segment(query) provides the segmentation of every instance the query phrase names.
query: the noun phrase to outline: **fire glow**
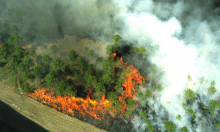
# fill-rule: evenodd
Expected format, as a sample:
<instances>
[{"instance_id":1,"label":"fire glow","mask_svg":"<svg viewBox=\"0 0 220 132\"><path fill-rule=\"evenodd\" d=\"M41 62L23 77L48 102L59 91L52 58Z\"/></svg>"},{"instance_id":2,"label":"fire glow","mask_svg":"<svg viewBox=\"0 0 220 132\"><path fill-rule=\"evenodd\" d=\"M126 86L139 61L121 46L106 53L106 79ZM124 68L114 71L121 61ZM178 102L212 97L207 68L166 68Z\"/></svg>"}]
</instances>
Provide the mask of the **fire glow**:
<instances>
[{"instance_id":1,"label":"fire glow","mask_svg":"<svg viewBox=\"0 0 220 132\"><path fill-rule=\"evenodd\" d=\"M75 110L79 111L82 115L88 114L97 119L104 119L104 115L108 113L112 115L114 115L111 113L115 110L110 111L106 108L110 106L111 106L111 100L107 100L103 94L102 99L100 102L95 101L90 98L91 90L88 94L86 99L74 97L75 96L66 96L68 95L62 96L64 97L58 95L56 96L55 97L53 91L49 92L46 92L46 89L42 88L35 91L35 92L28 95L30 97L41 102L42 103L52 107L64 113L70 114L73 115ZM120 102L121 100L122 99L128 99L126 98L133 99L136 93L133 85L140 84L146 80L140 75L140 74L137 69L135 69L132 64L130 67L126 67L131 71L130 73L126 73L126 76L125 83L121 85L126 89L122 92L122 95L118 98ZM124 104L121 106L122 108L121 112L124 116L124 111L127 109L126 104ZM122 62L122 57L121 60Z\"/></svg>"}]
</instances>

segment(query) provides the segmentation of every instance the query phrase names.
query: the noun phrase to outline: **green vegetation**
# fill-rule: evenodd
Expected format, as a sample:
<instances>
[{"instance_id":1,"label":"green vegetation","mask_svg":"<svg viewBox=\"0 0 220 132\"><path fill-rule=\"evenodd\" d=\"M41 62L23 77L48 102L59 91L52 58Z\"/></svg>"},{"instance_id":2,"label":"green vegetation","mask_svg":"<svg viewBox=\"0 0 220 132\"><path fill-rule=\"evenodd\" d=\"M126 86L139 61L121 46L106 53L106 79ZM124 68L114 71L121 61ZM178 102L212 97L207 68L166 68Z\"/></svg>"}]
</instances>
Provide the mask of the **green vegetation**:
<instances>
[{"instance_id":1,"label":"green vegetation","mask_svg":"<svg viewBox=\"0 0 220 132\"><path fill-rule=\"evenodd\" d=\"M59 83L58 87L57 88L57 94L60 94L58 95L63 96L65 94L66 95L70 95L75 96L76 95L76 91L74 89L73 91L73 86L70 86L67 81L68 80L62 79Z\"/></svg>"},{"instance_id":2,"label":"green vegetation","mask_svg":"<svg viewBox=\"0 0 220 132\"><path fill-rule=\"evenodd\" d=\"M88 55L89 48L87 47L84 48L84 53L86 53Z\"/></svg>"},{"instance_id":3,"label":"green vegetation","mask_svg":"<svg viewBox=\"0 0 220 132\"><path fill-rule=\"evenodd\" d=\"M210 87L207 89L208 91L209 96L207 101L207 103L209 99L211 95L212 95L217 91L214 86L215 82L212 82Z\"/></svg>"},{"instance_id":4,"label":"green vegetation","mask_svg":"<svg viewBox=\"0 0 220 132\"><path fill-rule=\"evenodd\" d=\"M220 103L218 101L214 100L209 100L208 106L206 107L202 107L205 109L209 109L213 117L214 115L215 117L215 110L219 110L220 106Z\"/></svg>"},{"instance_id":5,"label":"green vegetation","mask_svg":"<svg viewBox=\"0 0 220 132\"><path fill-rule=\"evenodd\" d=\"M165 130L169 131L170 132L175 132L176 128L176 126L172 123L174 122L168 121L164 122L163 122Z\"/></svg>"},{"instance_id":6,"label":"green vegetation","mask_svg":"<svg viewBox=\"0 0 220 132\"><path fill-rule=\"evenodd\" d=\"M89 54L91 57L92 58L93 58L95 54L94 50L89 50Z\"/></svg>"},{"instance_id":7,"label":"green vegetation","mask_svg":"<svg viewBox=\"0 0 220 132\"><path fill-rule=\"evenodd\" d=\"M189 131L185 125L184 127L182 127L180 128L180 132L189 132Z\"/></svg>"},{"instance_id":8,"label":"green vegetation","mask_svg":"<svg viewBox=\"0 0 220 132\"><path fill-rule=\"evenodd\" d=\"M47 49L47 45L43 44L41 44L40 48L44 51Z\"/></svg>"},{"instance_id":9,"label":"green vegetation","mask_svg":"<svg viewBox=\"0 0 220 132\"><path fill-rule=\"evenodd\" d=\"M46 75L45 80L45 82L46 86L50 86L51 87L54 83L58 81L58 79L54 73L55 72L50 72L50 73Z\"/></svg>"},{"instance_id":10,"label":"green vegetation","mask_svg":"<svg viewBox=\"0 0 220 132\"><path fill-rule=\"evenodd\" d=\"M180 123L182 118L181 115L178 114L176 117L176 119L180 121Z\"/></svg>"},{"instance_id":11,"label":"green vegetation","mask_svg":"<svg viewBox=\"0 0 220 132\"><path fill-rule=\"evenodd\" d=\"M52 60L49 56L50 55L44 54L42 59L44 63L49 65L50 64Z\"/></svg>"},{"instance_id":12,"label":"green vegetation","mask_svg":"<svg viewBox=\"0 0 220 132\"><path fill-rule=\"evenodd\" d=\"M194 109L186 109L186 112L184 112L191 116L190 118L193 120L195 120L196 116L194 111L192 110Z\"/></svg>"},{"instance_id":13,"label":"green vegetation","mask_svg":"<svg viewBox=\"0 0 220 132\"><path fill-rule=\"evenodd\" d=\"M195 101L195 97L194 99L195 95L194 91L190 89L186 89L184 93L184 97L186 100L188 102L192 100L193 101Z\"/></svg>"},{"instance_id":14,"label":"green vegetation","mask_svg":"<svg viewBox=\"0 0 220 132\"><path fill-rule=\"evenodd\" d=\"M55 53L55 58L56 56L56 52L57 54L58 49L56 45L52 45L50 48L51 51L54 55Z\"/></svg>"},{"instance_id":15,"label":"green vegetation","mask_svg":"<svg viewBox=\"0 0 220 132\"><path fill-rule=\"evenodd\" d=\"M72 61L74 61L78 56L77 52L75 50L71 50L68 55L69 59Z\"/></svg>"},{"instance_id":16,"label":"green vegetation","mask_svg":"<svg viewBox=\"0 0 220 132\"><path fill-rule=\"evenodd\" d=\"M136 107L137 102L132 99L123 99L119 100L120 93L123 89L122 85L125 81L124 73L128 74L132 72L131 69L121 70L118 77L113 75L115 69L113 68L115 64L111 53L120 50L120 46L123 44L122 39L118 34L113 37L113 45L108 45L107 48L108 59L103 59L105 58L95 56L95 52L87 47L85 47L84 52L92 58L96 59L96 65L92 64L82 57L74 50L70 50L65 63L61 60L63 58L56 58L56 56L58 49L56 45L50 47L51 52L56 55L54 60L47 54L38 55L34 49L26 50L19 46L22 42L22 39L18 35L18 30L15 25L10 32L12 36L8 39L7 43L3 43L0 49L0 70L3 71L0 76L2 80L8 79L8 82L11 82L11 85L25 93L29 93L40 87L44 87L48 90L55 89L55 94L61 96L68 95L82 97L84 98L89 89L92 89L93 99L100 99L101 95L107 95L107 99L112 101L108 109L116 113L120 112L125 104L127 107L125 111L125 118L131 118L133 111ZM136 96L140 104L145 107L148 100L157 95L157 92L162 92L162 86L156 80L158 74L159 76L159 70L154 66L149 66L149 72L150 80L145 83L135 85L134 88L137 93ZM193 90L187 87L183 95L185 101L181 104L190 119L195 121L196 117L195 110L191 107L191 103L196 100L196 95ZM216 93L215 82L214 79L207 89L209 96L208 95L207 105L202 109L208 109L213 117L219 109L220 101L220 95L216 100L210 99L210 96ZM156 126L150 120L149 116L145 110L139 110L139 114L146 126L147 130L152 132L156 130ZM136 56L140 56L142 58L146 58L154 49L147 49L144 47L134 47L132 50ZM176 131L176 127L174 123L170 121L164 121L164 129L170 132ZM201 87L205 88L205 84L209 81L203 77L199 80L200 84L198 91ZM179 129L182 132L189 132L186 126ZM175 116L177 121L181 122L182 118L179 114ZM41 44L41 50L44 51L47 49L47 45ZM190 75L186 76L188 80L186 87L192 79ZM214 124L218 130L219 128L219 123ZM147 88L144 92L141 88ZM140 85L146 85L143 87Z\"/></svg>"}]
</instances>

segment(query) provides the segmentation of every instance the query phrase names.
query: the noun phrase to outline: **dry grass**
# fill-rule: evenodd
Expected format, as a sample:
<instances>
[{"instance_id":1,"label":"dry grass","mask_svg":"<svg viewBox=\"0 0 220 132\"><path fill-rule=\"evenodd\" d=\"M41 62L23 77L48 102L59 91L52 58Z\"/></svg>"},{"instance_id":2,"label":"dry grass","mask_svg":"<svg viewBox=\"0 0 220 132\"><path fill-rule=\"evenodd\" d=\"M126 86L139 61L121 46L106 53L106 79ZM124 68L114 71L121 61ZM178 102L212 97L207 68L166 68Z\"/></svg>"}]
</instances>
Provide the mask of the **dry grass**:
<instances>
[{"instance_id":1,"label":"dry grass","mask_svg":"<svg viewBox=\"0 0 220 132\"><path fill-rule=\"evenodd\" d=\"M12 87L7 86L0 82L0 100L8 105L24 116L35 122L49 131L56 132L105 132L105 130L101 130L87 123L81 121L75 118L69 116L63 113L57 112L56 110L42 104L24 95L20 95L17 93L11 90Z\"/></svg>"}]
</instances>

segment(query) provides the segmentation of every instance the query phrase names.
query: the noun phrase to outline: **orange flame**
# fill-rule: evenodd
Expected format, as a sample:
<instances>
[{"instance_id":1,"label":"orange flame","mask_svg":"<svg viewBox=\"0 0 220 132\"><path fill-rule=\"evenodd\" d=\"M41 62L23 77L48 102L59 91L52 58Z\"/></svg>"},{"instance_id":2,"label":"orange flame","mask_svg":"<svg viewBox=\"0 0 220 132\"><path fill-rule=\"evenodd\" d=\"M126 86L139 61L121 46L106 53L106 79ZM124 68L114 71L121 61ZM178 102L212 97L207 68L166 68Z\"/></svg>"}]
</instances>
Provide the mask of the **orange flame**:
<instances>
[{"instance_id":1,"label":"orange flame","mask_svg":"<svg viewBox=\"0 0 220 132\"><path fill-rule=\"evenodd\" d=\"M83 114L83 115L88 114L96 118L97 119L104 119L104 115L108 113L112 115L112 116L115 114L111 113L115 111L115 110L110 111L106 108L110 106L111 106L111 100L107 100L103 94L102 99L100 102L91 99L90 97L91 91L92 93L91 89L90 89L86 99L74 97L75 96L67 96L69 95L61 96L55 96L52 90L50 93L46 92L46 89L42 88L35 91L35 92L28 95L30 97L41 102L41 103L46 104L64 113L67 113L73 115L76 110ZM130 73L126 73L126 76L125 83L121 85L126 89L122 92L122 95L118 97L118 98L120 102L124 99L131 99L135 100L134 98L137 93L134 88L135 84L140 84L146 80L140 74L137 69L135 69L132 64L131 66L127 67L131 71ZM124 116L124 111L128 109L126 106L126 103L125 103L121 105L122 110L121 111L121 112ZM128 63L123 63L122 58L121 56L120 61L125 65ZM136 105L138 105L138 102L136 102ZM116 52L115 55L116 57Z\"/></svg>"},{"instance_id":2,"label":"orange flame","mask_svg":"<svg viewBox=\"0 0 220 132\"><path fill-rule=\"evenodd\" d=\"M113 56L116 57L116 53L114 51Z\"/></svg>"},{"instance_id":3,"label":"orange flame","mask_svg":"<svg viewBox=\"0 0 220 132\"><path fill-rule=\"evenodd\" d=\"M85 113L90 115L98 119L99 119L103 118L99 115L104 115L107 113L107 109L105 108L109 103L109 101L105 99L105 95L102 96L102 98L101 102L98 102L94 100L91 100L89 96L91 93L91 89L90 92L88 94L86 99L79 98L72 96L62 96L64 97L57 95L59 96L54 96L53 92L51 90L51 93L46 93L46 91L44 88L39 90L39 89L34 92L36 93L29 94L29 98L30 97L39 101L44 104L46 104L50 106L63 112L64 113L68 113L73 115L75 110L79 111L81 114L85 115Z\"/></svg>"},{"instance_id":4,"label":"orange flame","mask_svg":"<svg viewBox=\"0 0 220 132\"><path fill-rule=\"evenodd\" d=\"M93 40L89 40L87 37L86 40L97 44L102 44L103 47L107 48L107 43L103 44L98 41L94 42Z\"/></svg>"}]
</instances>

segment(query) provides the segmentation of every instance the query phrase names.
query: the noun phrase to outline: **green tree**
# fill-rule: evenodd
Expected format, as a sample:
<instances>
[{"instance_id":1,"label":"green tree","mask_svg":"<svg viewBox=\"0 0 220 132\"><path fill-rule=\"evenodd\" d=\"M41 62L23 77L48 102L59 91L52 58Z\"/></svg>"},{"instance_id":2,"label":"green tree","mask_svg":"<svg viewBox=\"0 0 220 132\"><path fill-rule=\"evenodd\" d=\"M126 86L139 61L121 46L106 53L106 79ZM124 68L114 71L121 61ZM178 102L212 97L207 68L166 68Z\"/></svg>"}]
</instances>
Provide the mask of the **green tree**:
<instances>
[{"instance_id":1,"label":"green tree","mask_svg":"<svg viewBox=\"0 0 220 132\"><path fill-rule=\"evenodd\" d=\"M25 51L22 47L15 47L14 55L16 56L18 60L20 60L24 57Z\"/></svg>"},{"instance_id":2,"label":"green tree","mask_svg":"<svg viewBox=\"0 0 220 132\"><path fill-rule=\"evenodd\" d=\"M40 47L43 51L43 53L44 55L44 51L47 49L47 45L43 44L42 43Z\"/></svg>"},{"instance_id":3,"label":"green tree","mask_svg":"<svg viewBox=\"0 0 220 132\"><path fill-rule=\"evenodd\" d=\"M188 114L192 117L189 117L193 120L195 120L196 116L194 111L192 110L194 109L186 109L186 112L184 112Z\"/></svg>"},{"instance_id":4,"label":"green tree","mask_svg":"<svg viewBox=\"0 0 220 132\"><path fill-rule=\"evenodd\" d=\"M101 57L97 57L96 62L96 63L101 62L102 62L103 58Z\"/></svg>"},{"instance_id":5,"label":"green tree","mask_svg":"<svg viewBox=\"0 0 220 132\"><path fill-rule=\"evenodd\" d=\"M19 61L16 56L12 56L9 62L9 65L12 70L12 72L14 75L17 74L17 66L19 65Z\"/></svg>"},{"instance_id":6,"label":"green tree","mask_svg":"<svg viewBox=\"0 0 220 132\"><path fill-rule=\"evenodd\" d=\"M132 99L128 99L127 102L127 108L133 110L135 108L136 104L135 105L136 102Z\"/></svg>"},{"instance_id":7,"label":"green tree","mask_svg":"<svg viewBox=\"0 0 220 132\"><path fill-rule=\"evenodd\" d=\"M140 48L138 54L143 54L147 51L146 50L143 46L141 47Z\"/></svg>"},{"instance_id":8,"label":"green tree","mask_svg":"<svg viewBox=\"0 0 220 132\"><path fill-rule=\"evenodd\" d=\"M188 80L187 85L188 87L188 84L191 80L192 82L192 79L190 75L188 75L187 78Z\"/></svg>"},{"instance_id":9,"label":"green tree","mask_svg":"<svg viewBox=\"0 0 220 132\"><path fill-rule=\"evenodd\" d=\"M87 47L84 48L84 53L86 53L88 55L89 48Z\"/></svg>"},{"instance_id":10,"label":"green tree","mask_svg":"<svg viewBox=\"0 0 220 132\"><path fill-rule=\"evenodd\" d=\"M96 82L96 78L93 76L92 76L90 71L88 69L85 73L84 78L86 81L87 82L86 85L87 88L92 86L93 83Z\"/></svg>"},{"instance_id":11,"label":"green tree","mask_svg":"<svg viewBox=\"0 0 220 132\"><path fill-rule=\"evenodd\" d=\"M26 72L29 68L28 65L23 64L25 63L20 63L17 68L18 72L22 73Z\"/></svg>"},{"instance_id":12,"label":"green tree","mask_svg":"<svg viewBox=\"0 0 220 132\"><path fill-rule=\"evenodd\" d=\"M33 60L27 55L25 57L24 55L23 62L24 64L28 66L28 68L34 66Z\"/></svg>"},{"instance_id":13,"label":"green tree","mask_svg":"<svg viewBox=\"0 0 220 132\"><path fill-rule=\"evenodd\" d=\"M44 64L43 62L40 62L37 66L33 68L33 74L37 79L40 78L44 78L49 72L49 66Z\"/></svg>"},{"instance_id":14,"label":"green tree","mask_svg":"<svg viewBox=\"0 0 220 132\"><path fill-rule=\"evenodd\" d=\"M129 74L132 72L131 69L126 69L126 73Z\"/></svg>"},{"instance_id":15,"label":"green tree","mask_svg":"<svg viewBox=\"0 0 220 132\"><path fill-rule=\"evenodd\" d=\"M57 88L57 93L61 96L63 96L65 92L65 88L69 87L68 86L68 82L64 79L62 79L59 83L58 87Z\"/></svg>"},{"instance_id":16,"label":"green tree","mask_svg":"<svg viewBox=\"0 0 220 132\"><path fill-rule=\"evenodd\" d=\"M145 111L141 110L139 112L139 116L144 119L145 117L146 119L147 113Z\"/></svg>"},{"instance_id":17,"label":"green tree","mask_svg":"<svg viewBox=\"0 0 220 132\"><path fill-rule=\"evenodd\" d=\"M139 91L140 88L139 85L136 84L134 87L135 89L135 91Z\"/></svg>"},{"instance_id":18,"label":"green tree","mask_svg":"<svg viewBox=\"0 0 220 132\"><path fill-rule=\"evenodd\" d=\"M209 103L207 107L202 107L205 109L210 109L212 115L215 116L215 112L214 114L215 110L219 110L220 106L220 103L218 101L214 100L209 100Z\"/></svg>"},{"instance_id":19,"label":"green tree","mask_svg":"<svg viewBox=\"0 0 220 132\"><path fill-rule=\"evenodd\" d=\"M89 54L91 57L92 58L93 58L95 54L94 50L89 50Z\"/></svg>"},{"instance_id":20,"label":"green tree","mask_svg":"<svg viewBox=\"0 0 220 132\"><path fill-rule=\"evenodd\" d=\"M207 89L208 91L209 96L207 101L206 103L206 105L208 101L211 95L212 95L217 91L213 85L211 83L211 86Z\"/></svg>"},{"instance_id":21,"label":"green tree","mask_svg":"<svg viewBox=\"0 0 220 132\"><path fill-rule=\"evenodd\" d=\"M36 61L38 65L41 61L42 63L42 56L41 55L37 55L36 57Z\"/></svg>"},{"instance_id":22,"label":"green tree","mask_svg":"<svg viewBox=\"0 0 220 132\"><path fill-rule=\"evenodd\" d=\"M181 115L178 114L176 117L176 119L180 121L180 123L182 118Z\"/></svg>"},{"instance_id":23,"label":"green tree","mask_svg":"<svg viewBox=\"0 0 220 132\"><path fill-rule=\"evenodd\" d=\"M156 67L152 67L154 66L150 67L150 69L152 73L151 78L154 79L157 72L157 71Z\"/></svg>"},{"instance_id":24,"label":"green tree","mask_svg":"<svg viewBox=\"0 0 220 132\"><path fill-rule=\"evenodd\" d=\"M72 72L74 72L79 71L80 75L84 75L83 74L86 68L85 61L85 60L80 57L77 57L75 61L71 63L70 68Z\"/></svg>"},{"instance_id":25,"label":"green tree","mask_svg":"<svg viewBox=\"0 0 220 132\"><path fill-rule=\"evenodd\" d=\"M119 90L123 88L122 85L123 82L124 84L124 79L120 77L116 83L115 88L115 90Z\"/></svg>"},{"instance_id":26,"label":"green tree","mask_svg":"<svg viewBox=\"0 0 220 132\"><path fill-rule=\"evenodd\" d=\"M77 52L75 50L71 50L68 55L69 59L72 61L74 61L78 56Z\"/></svg>"},{"instance_id":27,"label":"green tree","mask_svg":"<svg viewBox=\"0 0 220 132\"><path fill-rule=\"evenodd\" d=\"M52 60L49 55L45 54L44 54L42 59L45 64L50 64Z\"/></svg>"},{"instance_id":28,"label":"green tree","mask_svg":"<svg viewBox=\"0 0 220 132\"><path fill-rule=\"evenodd\" d=\"M211 86L215 86L215 80L212 80L211 82Z\"/></svg>"},{"instance_id":29,"label":"green tree","mask_svg":"<svg viewBox=\"0 0 220 132\"><path fill-rule=\"evenodd\" d=\"M12 46L14 47L15 46L21 46L18 44L22 43L22 38L20 36L16 35L13 35L15 36L11 36L8 40L7 43Z\"/></svg>"},{"instance_id":30,"label":"green tree","mask_svg":"<svg viewBox=\"0 0 220 132\"><path fill-rule=\"evenodd\" d=\"M55 58L56 56L56 52L57 54L58 49L56 45L52 45L50 48L51 51L54 55L55 53Z\"/></svg>"},{"instance_id":31,"label":"green tree","mask_svg":"<svg viewBox=\"0 0 220 132\"><path fill-rule=\"evenodd\" d=\"M189 132L189 131L185 125L184 127L182 127L180 128L180 132Z\"/></svg>"},{"instance_id":32,"label":"green tree","mask_svg":"<svg viewBox=\"0 0 220 132\"><path fill-rule=\"evenodd\" d=\"M216 129L220 129L220 123L216 123L214 124L216 128ZM219 132L219 130L217 131Z\"/></svg>"},{"instance_id":33,"label":"green tree","mask_svg":"<svg viewBox=\"0 0 220 132\"><path fill-rule=\"evenodd\" d=\"M187 103L182 103L182 107L185 109L187 107Z\"/></svg>"},{"instance_id":34,"label":"green tree","mask_svg":"<svg viewBox=\"0 0 220 132\"><path fill-rule=\"evenodd\" d=\"M107 55L111 55L114 51L113 50L113 46L111 45L107 45L106 51Z\"/></svg>"},{"instance_id":35,"label":"green tree","mask_svg":"<svg viewBox=\"0 0 220 132\"><path fill-rule=\"evenodd\" d=\"M162 91L162 87L159 83L156 88L157 91L160 92Z\"/></svg>"},{"instance_id":36,"label":"green tree","mask_svg":"<svg viewBox=\"0 0 220 132\"><path fill-rule=\"evenodd\" d=\"M101 78L100 77L100 82L101 80L103 84L109 84L114 83L114 80L112 79L110 74L103 74Z\"/></svg>"},{"instance_id":37,"label":"green tree","mask_svg":"<svg viewBox=\"0 0 220 132\"><path fill-rule=\"evenodd\" d=\"M150 131L150 132L154 132L155 130L155 126L152 124L148 124L146 127L146 129Z\"/></svg>"},{"instance_id":38,"label":"green tree","mask_svg":"<svg viewBox=\"0 0 220 132\"><path fill-rule=\"evenodd\" d=\"M165 125L165 129L170 132L175 132L176 128L176 126L172 123L174 122L168 121L162 123Z\"/></svg>"},{"instance_id":39,"label":"green tree","mask_svg":"<svg viewBox=\"0 0 220 132\"><path fill-rule=\"evenodd\" d=\"M104 92L105 94L106 90L104 86L101 82L97 82L94 86L95 91L99 93Z\"/></svg>"},{"instance_id":40,"label":"green tree","mask_svg":"<svg viewBox=\"0 0 220 132\"><path fill-rule=\"evenodd\" d=\"M125 117L126 119L130 118L130 117L132 114L132 110L128 110L123 113L125 113Z\"/></svg>"},{"instance_id":41,"label":"green tree","mask_svg":"<svg viewBox=\"0 0 220 132\"><path fill-rule=\"evenodd\" d=\"M195 94L194 91L188 88L188 89L185 90L184 94L184 98L189 102L191 100L195 101L195 97L194 99Z\"/></svg>"},{"instance_id":42,"label":"green tree","mask_svg":"<svg viewBox=\"0 0 220 132\"><path fill-rule=\"evenodd\" d=\"M66 88L66 94L72 96L76 96L77 92L76 90L73 90L73 86L71 86L68 84Z\"/></svg>"},{"instance_id":43,"label":"green tree","mask_svg":"<svg viewBox=\"0 0 220 132\"><path fill-rule=\"evenodd\" d=\"M137 95L137 97L140 98L138 99L143 98L144 94L141 92L140 91Z\"/></svg>"},{"instance_id":44,"label":"green tree","mask_svg":"<svg viewBox=\"0 0 220 132\"><path fill-rule=\"evenodd\" d=\"M29 51L29 56L32 57L32 60L36 55L35 49L34 51L33 49Z\"/></svg>"},{"instance_id":45,"label":"green tree","mask_svg":"<svg viewBox=\"0 0 220 132\"><path fill-rule=\"evenodd\" d=\"M111 74L111 70L113 65L113 62L109 60L104 60L103 64L102 65L104 70L104 74Z\"/></svg>"},{"instance_id":46,"label":"green tree","mask_svg":"<svg viewBox=\"0 0 220 132\"><path fill-rule=\"evenodd\" d=\"M115 45L117 46L121 45L122 39L123 38L119 35L117 34L113 36L112 41L114 44Z\"/></svg>"},{"instance_id":47,"label":"green tree","mask_svg":"<svg viewBox=\"0 0 220 132\"><path fill-rule=\"evenodd\" d=\"M50 72L50 73L46 75L45 80L45 82L46 86L50 86L51 87L54 83L58 81L58 79L54 73L52 72Z\"/></svg>"},{"instance_id":48,"label":"green tree","mask_svg":"<svg viewBox=\"0 0 220 132\"><path fill-rule=\"evenodd\" d=\"M18 31L19 31L16 25L12 25L12 26L9 32L12 36L17 35L18 35Z\"/></svg>"},{"instance_id":49,"label":"green tree","mask_svg":"<svg viewBox=\"0 0 220 132\"><path fill-rule=\"evenodd\" d=\"M194 113L193 109L186 109L186 113L190 115L192 115Z\"/></svg>"},{"instance_id":50,"label":"green tree","mask_svg":"<svg viewBox=\"0 0 220 132\"><path fill-rule=\"evenodd\" d=\"M133 52L137 53L139 51L138 47L134 47L133 50Z\"/></svg>"},{"instance_id":51,"label":"green tree","mask_svg":"<svg viewBox=\"0 0 220 132\"><path fill-rule=\"evenodd\" d=\"M152 97L152 93L148 88L145 92L145 95L147 99L150 99Z\"/></svg>"},{"instance_id":52,"label":"green tree","mask_svg":"<svg viewBox=\"0 0 220 132\"><path fill-rule=\"evenodd\" d=\"M50 64L50 66L51 70L57 72L58 70L62 70L64 73L65 69L65 65L64 62L62 62L60 58L55 58L57 59L52 60Z\"/></svg>"},{"instance_id":53,"label":"green tree","mask_svg":"<svg viewBox=\"0 0 220 132\"><path fill-rule=\"evenodd\" d=\"M8 43L3 43L1 47L0 48L0 58L5 60L6 63L8 63L10 55L10 48Z\"/></svg>"},{"instance_id":54,"label":"green tree","mask_svg":"<svg viewBox=\"0 0 220 132\"><path fill-rule=\"evenodd\" d=\"M122 110L122 106L125 102L124 98L123 100L122 98L119 102L118 97L116 92L112 92L112 91L108 93L107 98L108 100L112 100L109 102L111 103L110 106L106 107L114 113L116 113Z\"/></svg>"}]
</instances>

